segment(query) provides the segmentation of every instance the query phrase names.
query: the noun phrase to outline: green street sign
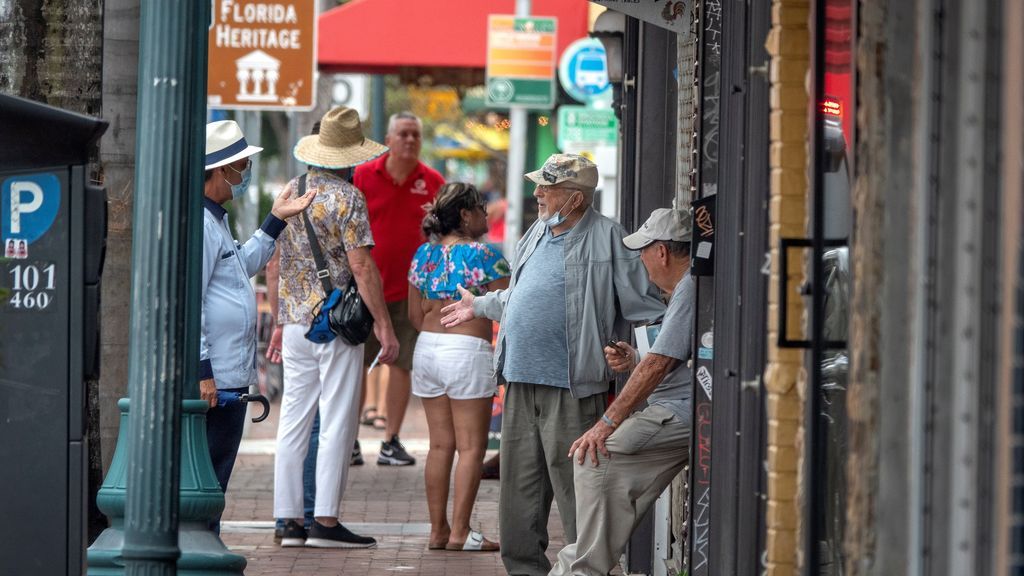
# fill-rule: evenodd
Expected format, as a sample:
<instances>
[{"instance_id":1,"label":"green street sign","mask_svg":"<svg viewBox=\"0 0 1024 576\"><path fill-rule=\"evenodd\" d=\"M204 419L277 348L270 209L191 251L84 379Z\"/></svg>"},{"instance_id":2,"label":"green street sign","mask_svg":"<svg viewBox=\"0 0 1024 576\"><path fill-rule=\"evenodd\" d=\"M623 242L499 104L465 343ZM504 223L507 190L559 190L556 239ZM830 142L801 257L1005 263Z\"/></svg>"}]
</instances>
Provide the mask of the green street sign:
<instances>
[{"instance_id":1,"label":"green street sign","mask_svg":"<svg viewBox=\"0 0 1024 576\"><path fill-rule=\"evenodd\" d=\"M488 21L487 66L486 71L487 105L491 107L521 106L525 107L551 109L555 101L554 79L556 59L557 31L557 20L553 18L518 17L506 15L490 15Z\"/></svg>"},{"instance_id":2,"label":"green street sign","mask_svg":"<svg viewBox=\"0 0 1024 576\"><path fill-rule=\"evenodd\" d=\"M598 109L581 106L566 106L559 107L558 116L557 145L564 152L570 152L593 151L594 148L603 146L612 147L617 145L618 135L618 121L612 109Z\"/></svg>"}]
</instances>

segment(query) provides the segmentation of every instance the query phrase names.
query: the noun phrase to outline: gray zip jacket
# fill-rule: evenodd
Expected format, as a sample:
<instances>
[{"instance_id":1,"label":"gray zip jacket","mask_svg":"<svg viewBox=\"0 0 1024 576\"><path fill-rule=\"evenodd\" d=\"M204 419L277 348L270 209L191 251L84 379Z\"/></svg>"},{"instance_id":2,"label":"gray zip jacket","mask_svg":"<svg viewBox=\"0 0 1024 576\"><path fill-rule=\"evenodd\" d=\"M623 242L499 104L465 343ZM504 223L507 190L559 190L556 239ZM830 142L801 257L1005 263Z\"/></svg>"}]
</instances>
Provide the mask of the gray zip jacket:
<instances>
[{"instance_id":1,"label":"gray zip jacket","mask_svg":"<svg viewBox=\"0 0 1024 576\"><path fill-rule=\"evenodd\" d=\"M608 391L608 383L615 378L604 358L603 348L608 339L629 340L631 323L644 323L656 320L664 314L666 307L651 284L637 253L626 248L621 242L626 233L621 225L588 207L584 216L567 234L564 247L565 260L566 326L570 391L575 398L583 398ZM506 303L520 276L530 271L525 266L548 228L537 220L519 242L512 260L512 271L508 289L492 291L474 299L473 308L476 316L501 321L494 358L496 376L501 376L505 360L505 330L530 330L505 317Z\"/></svg>"}]
</instances>

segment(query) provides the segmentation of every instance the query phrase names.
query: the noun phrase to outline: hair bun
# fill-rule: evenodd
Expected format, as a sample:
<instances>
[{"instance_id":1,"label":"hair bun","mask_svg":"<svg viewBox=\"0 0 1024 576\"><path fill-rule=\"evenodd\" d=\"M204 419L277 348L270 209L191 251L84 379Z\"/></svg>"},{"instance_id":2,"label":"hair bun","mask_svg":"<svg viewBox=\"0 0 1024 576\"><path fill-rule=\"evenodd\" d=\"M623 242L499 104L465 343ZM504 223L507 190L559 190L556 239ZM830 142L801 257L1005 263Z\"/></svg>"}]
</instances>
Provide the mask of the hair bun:
<instances>
[{"instance_id":1,"label":"hair bun","mask_svg":"<svg viewBox=\"0 0 1024 576\"><path fill-rule=\"evenodd\" d=\"M422 221L421 227L424 233L428 237L435 235L441 235L442 231L442 228L440 220L437 215L435 210L432 206L427 212Z\"/></svg>"}]
</instances>

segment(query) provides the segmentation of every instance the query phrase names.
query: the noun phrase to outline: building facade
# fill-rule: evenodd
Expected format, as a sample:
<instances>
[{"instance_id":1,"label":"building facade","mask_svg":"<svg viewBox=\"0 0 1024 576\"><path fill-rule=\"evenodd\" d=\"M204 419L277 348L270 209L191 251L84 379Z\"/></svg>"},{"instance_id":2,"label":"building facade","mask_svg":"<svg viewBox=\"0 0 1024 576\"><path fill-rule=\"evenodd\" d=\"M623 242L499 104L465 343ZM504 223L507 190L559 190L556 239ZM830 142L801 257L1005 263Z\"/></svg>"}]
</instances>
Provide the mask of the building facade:
<instances>
[{"instance_id":1,"label":"building facade","mask_svg":"<svg viewBox=\"0 0 1024 576\"><path fill-rule=\"evenodd\" d=\"M712 215L695 228L695 240L712 242L714 259L699 277L694 361L694 427L690 466L664 498L669 513L654 512L647 529L638 529L625 559L628 569L658 574L1004 574L1021 569L1022 549L1024 393L1021 286L1022 100L1024 45L1012 32L1024 22L1020 3L941 0L778 0L740 4L708 0L625 3L597 0L622 15L622 77L616 86L622 130L621 220L633 228L654 208L669 206ZM689 15L684 30L668 15Z\"/></svg>"}]
</instances>

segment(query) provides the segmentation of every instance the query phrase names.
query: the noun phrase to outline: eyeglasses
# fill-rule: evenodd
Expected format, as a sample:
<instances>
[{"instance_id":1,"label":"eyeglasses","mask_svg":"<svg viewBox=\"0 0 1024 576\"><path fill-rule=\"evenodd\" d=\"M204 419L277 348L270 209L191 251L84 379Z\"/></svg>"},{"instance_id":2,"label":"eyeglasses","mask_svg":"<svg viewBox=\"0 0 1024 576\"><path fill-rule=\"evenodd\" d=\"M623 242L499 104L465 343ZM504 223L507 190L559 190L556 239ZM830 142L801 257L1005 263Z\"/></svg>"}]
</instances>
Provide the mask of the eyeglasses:
<instances>
[{"instance_id":1,"label":"eyeglasses","mask_svg":"<svg viewBox=\"0 0 1024 576\"><path fill-rule=\"evenodd\" d=\"M561 184L556 184L554 185L537 185L536 188L545 192L560 192L570 194L577 192L582 192L581 188L578 188Z\"/></svg>"},{"instance_id":2,"label":"eyeglasses","mask_svg":"<svg viewBox=\"0 0 1024 576\"><path fill-rule=\"evenodd\" d=\"M237 173L241 174L246 170L250 169L252 164L252 163L251 159L247 158L246 160L246 164L242 170L235 169L231 164L227 164L227 167L230 168Z\"/></svg>"}]
</instances>

